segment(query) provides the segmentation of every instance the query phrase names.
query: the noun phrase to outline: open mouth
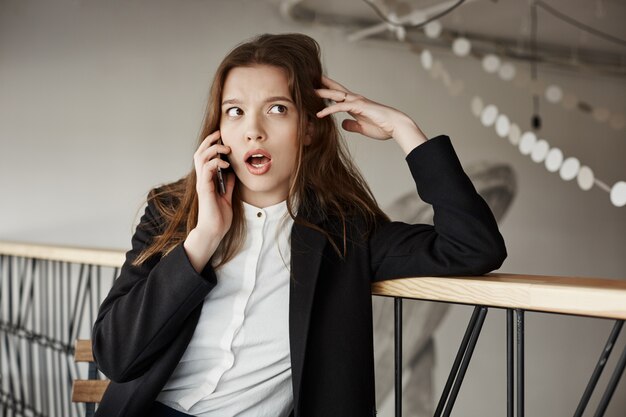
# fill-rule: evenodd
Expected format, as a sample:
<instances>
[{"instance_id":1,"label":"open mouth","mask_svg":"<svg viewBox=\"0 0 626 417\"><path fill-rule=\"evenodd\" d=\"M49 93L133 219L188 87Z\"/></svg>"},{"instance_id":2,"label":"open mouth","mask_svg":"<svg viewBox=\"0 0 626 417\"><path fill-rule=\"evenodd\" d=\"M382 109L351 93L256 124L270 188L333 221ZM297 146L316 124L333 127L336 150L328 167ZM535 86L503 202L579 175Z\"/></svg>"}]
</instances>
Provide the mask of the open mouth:
<instances>
[{"instance_id":1,"label":"open mouth","mask_svg":"<svg viewBox=\"0 0 626 417\"><path fill-rule=\"evenodd\" d=\"M256 168L260 168L262 167L269 162L270 162L270 158L264 155L260 154L254 154L248 158L246 162Z\"/></svg>"},{"instance_id":2,"label":"open mouth","mask_svg":"<svg viewBox=\"0 0 626 417\"><path fill-rule=\"evenodd\" d=\"M260 149L247 152L244 157L247 169L253 174L256 175L261 175L267 172L271 167L271 155L267 151Z\"/></svg>"}]
</instances>

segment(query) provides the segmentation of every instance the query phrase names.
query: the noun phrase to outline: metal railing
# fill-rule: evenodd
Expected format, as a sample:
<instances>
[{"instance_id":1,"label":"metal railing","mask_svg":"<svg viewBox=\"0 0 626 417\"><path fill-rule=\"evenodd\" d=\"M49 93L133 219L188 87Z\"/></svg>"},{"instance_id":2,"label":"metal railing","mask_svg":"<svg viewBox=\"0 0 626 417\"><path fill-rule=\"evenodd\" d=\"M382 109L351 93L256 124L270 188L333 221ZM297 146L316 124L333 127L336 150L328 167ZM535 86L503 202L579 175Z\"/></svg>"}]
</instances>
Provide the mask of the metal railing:
<instances>
[{"instance_id":1,"label":"metal railing","mask_svg":"<svg viewBox=\"0 0 626 417\"><path fill-rule=\"evenodd\" d=\"M475 307L435 412L434 417L450 416L489 308L493 307L506 309L507 403L507 417L524 417L524 312L531 311L564 314L609 319L615 319L615 323L575 413L575 417L582 416L596 386L626 318L626 281L590 278L505 274L492 273L485 276L461 277L431 277L409 278L380 282L372 284L372 294L393 297L395 306L394 318L395 324L395 417L402 416L402 394L400 389L402 380L402 300L406 298L471 305ZM594 417L603 416L615 391L626 366L626 348L624 348L609 382L595 412Z\"/></svg>"},{"instance_id":2,"label":"metal railing","mask_svg":"<svg viewBox=\"0 0 626 417\"><path fill-rule=\"evenodd\" d=\"M114 281L124 260L124 251L89 249L7 242L0 242L0 408L3 416L80 416L85 414L84 406L70 403L71 380L87 377L88 370L73 361L73 342L79 338L90 338L90 330L99 306ZM489 308L502 308L507 310L507 416L513 417L515 407L518 417L524 416L524 311L535 311L612 319L616 322L574 416L582 416L626 318L626 282L602 279L504 274L490 274L486 276L405 278L372 284L372 295L393 297L395 308L395 416L402 416L402 349L402 300L406 298L462 304L475 306L435 413L436 417L450 415L473 353ZM597 417L603 415L626 366L626 349L624 349L596 412Z\"/></svg>"},{"instance_id":3,"label":"metal railing","mask_svg":"<svg viewBox=\"0 0 626 417\"><path fill-rule=\"evenodd\" d=\"M124 259L124 253L120 251L92 250L66 247L0 242L0 414L7 417L20 416L36 417L61 416L73 417L85 415L84 405L70 403L71 382L80 376L87 377L87 364L76 364L73 359L74 341L78 338L90 338L90 325L94 322L98 307L111 286Z\"/></svg>"}]
</instances>

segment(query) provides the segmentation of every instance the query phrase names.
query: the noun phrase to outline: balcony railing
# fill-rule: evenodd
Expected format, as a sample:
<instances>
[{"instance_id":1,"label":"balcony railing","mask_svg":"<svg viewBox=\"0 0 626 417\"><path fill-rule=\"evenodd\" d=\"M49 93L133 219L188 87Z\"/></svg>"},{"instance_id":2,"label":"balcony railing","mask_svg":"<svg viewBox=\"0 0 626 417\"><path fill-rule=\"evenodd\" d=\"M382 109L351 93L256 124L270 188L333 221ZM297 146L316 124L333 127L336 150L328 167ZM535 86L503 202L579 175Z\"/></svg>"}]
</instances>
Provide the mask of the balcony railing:
<instances>
[{"instance_id":1,"label":"balcony railing","mask_svg":"<svg viewBox=\"0 0 626 417\"><path fill-rule=\"evenodd\" d=\"M481 330L487 312L490 307L503 308L507 311L506 337L507 355L507 417L513 417L517 410L517 417L524 417L524 311L546 312L609 319L615 319L615 323L584 393L574 414L575 417L582 416L605 366L621 330L626 314L626 281L604 279L491 273L485 276L459 277L430 277L408 278L374 283L371 290L374 295L394 297L395 343L395 358L396 416L402 416L401 391L396 387L401 387L402 333L402 299L406 298L471 305L475 307L435 413L435 417L450 415ZM604 414L626 366L626 351L625 347L594 415L600 417Z\"/></svg>"},{"instance_id":2,"label":"balcony railing","mask_svg":"<svg viewBox=\"0 0 626 417\"><path fill-rule=\"evenodd\" d=\"M73 344L76 339L88 339L98 307L110 288L124 260L124 251L76 248L6 242L0 242L0 406L3 416L81 416L85 414L84 405L70 403L71 380L87 377L88 369L73 361ZM626 318L626 282L603 279L505 274L490 274L477 277L430 277L406 278L372 284L372 295L394 297L395 313L395 358L396 416L402 415L402 368L402 298L471 305L475 307L434 416L450 416L489 307L507 310L507 417L524 416L524 312L534 311L611 319L616 321L574 415L582 416ZM626 349L624 349L596 411L596 416L603 415L626 367Z\"/></svg>"}]
</instances>

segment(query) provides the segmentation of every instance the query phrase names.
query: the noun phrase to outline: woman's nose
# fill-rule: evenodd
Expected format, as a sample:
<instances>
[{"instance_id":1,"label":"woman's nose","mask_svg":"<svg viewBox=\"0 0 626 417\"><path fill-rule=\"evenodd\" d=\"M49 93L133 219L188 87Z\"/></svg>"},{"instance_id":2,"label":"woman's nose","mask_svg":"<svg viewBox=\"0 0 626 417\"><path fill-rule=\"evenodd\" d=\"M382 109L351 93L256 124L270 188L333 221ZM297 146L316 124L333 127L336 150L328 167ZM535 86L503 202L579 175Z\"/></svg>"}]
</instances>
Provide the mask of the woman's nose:
<instances>
[{"instance_id":1,"label":"woman's nose","mask_svg":"<svg viewBox=\"0 0 626 417\"><path fill-rule=\"evenodd\" d=\"M260 140L264 140L266 135L263 128L262 123L257 117L251 117L247 128L246 135L246 139L251 140L259 141Z\"/></svg>"}]
</instances>

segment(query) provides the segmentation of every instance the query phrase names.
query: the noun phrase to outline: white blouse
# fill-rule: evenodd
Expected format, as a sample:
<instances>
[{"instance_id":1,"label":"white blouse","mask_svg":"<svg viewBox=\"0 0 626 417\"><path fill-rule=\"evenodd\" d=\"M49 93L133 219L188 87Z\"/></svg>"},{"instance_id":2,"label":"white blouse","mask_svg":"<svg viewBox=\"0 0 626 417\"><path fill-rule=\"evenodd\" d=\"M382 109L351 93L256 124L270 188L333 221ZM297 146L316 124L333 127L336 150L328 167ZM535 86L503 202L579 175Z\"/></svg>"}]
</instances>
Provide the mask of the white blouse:
<instances>
[{"instance_id":1,"label":"white blouse","mask_svg":"<svg viewBox=\"0 0 626 417\"><path fill-rule=\"evenodd\" d=\"M227 416L288 416L293 406L289 336L290 233L293 223L284 202L262 209L243 203L247 232L245 242L240 252L227 264L216 270L217 284L205 299L197 326L190 342L177 367L157 398L159 402L184 413L202 417Z\"/></svg>"}]
</instances>

